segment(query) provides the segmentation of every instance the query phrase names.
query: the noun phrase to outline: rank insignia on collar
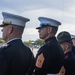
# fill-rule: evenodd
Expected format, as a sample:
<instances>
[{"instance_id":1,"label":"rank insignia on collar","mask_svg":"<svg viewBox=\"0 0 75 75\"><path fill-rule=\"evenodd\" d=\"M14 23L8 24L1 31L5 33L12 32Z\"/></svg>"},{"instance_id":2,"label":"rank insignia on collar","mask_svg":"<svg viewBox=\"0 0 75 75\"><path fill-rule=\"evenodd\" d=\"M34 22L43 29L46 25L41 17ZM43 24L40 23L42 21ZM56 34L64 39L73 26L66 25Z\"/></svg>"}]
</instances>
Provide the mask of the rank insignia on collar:
<instances>
[{"instance_id":1,"label":"rank insignia on collar","mask_svg":"<svg viewBox=\"0 0 75 75\"><path fill-rule=\"evenodd\" d=\"M43 64L45 59L43 53L41 53L38 57L36 61L36 67L41 68L42 68Z\"/></svg>"},{"instance_id":2,"label":"rank insignia on collar","mask_svg":"<svg viewBox=\"0 0 75 75\"><path fill-rule=\"evenodd\" d=\"M8 47L9 44L5 43L3 44L2 45L1 43L0 48L2 48Z\"/></svg>"}]
</instances>

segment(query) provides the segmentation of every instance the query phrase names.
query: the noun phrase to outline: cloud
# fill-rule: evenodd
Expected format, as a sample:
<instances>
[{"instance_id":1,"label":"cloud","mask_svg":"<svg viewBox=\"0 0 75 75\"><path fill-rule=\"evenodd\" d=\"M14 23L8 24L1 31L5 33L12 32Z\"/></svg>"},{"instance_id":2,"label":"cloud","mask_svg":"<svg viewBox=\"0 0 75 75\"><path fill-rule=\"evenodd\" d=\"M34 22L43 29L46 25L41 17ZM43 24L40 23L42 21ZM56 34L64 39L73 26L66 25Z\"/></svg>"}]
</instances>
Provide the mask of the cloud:
<instances>
[{"instance_id":1,"label":"cloud","mask_svg":"<svg viewBox=\"0 0 75 75\"><path fill-rule=\"evenodd\" d=\"M34 28L28 28L24 30L25 35L34 35L38 33L36 29Z\"/></svg>"},{"instance_id":2,"label":"cloud","mask_svg":"<svg viewBox=\"0 0 75 75\"><path fill-rule=\"evenodd\" d=\"M26 27L23 34L23 38L21 39L26 40L32 39L34 40L38 38L39 38L38 33L38 32L35 28L40 25L40 23L38 19L38 17L42 16L52 18L57 20L61 22L62 24L59 28L58 32L65 30L70 32L71 33L75 34L74 32L75 28L74 30L75 26L75 20L74 22L75 18L75 0L36 0L38 1L34 0L18 0L20 1L16 0L0 0L0 14L3 12L1 11L4 11L19 15L20 15L22 16L30 19L30 21L26 23ZM0 24L1 23L3 18L2 15L0 15Z\"/></svg>"},{"instance_id":3,"label":"cloud","mask_svg":"<svg viewBox=\"0 0 75 75\"><path fill-rule=\"evenodd\" d=\"M58 31L56 35L60 32L63 31L67 31L72 34L75 34L75 25L69 24L65 24L67 23L63 24L60 26L59 27Z\"/></svg>"},{"instance_id":4,"label":"cloud","mask_svg":"<svg viewBox=\"0 0 75 75\"><path fill-rule=\"evenodd\" d=\"M33 26L31 27L39 26L38 16L39 18L41 16L48 17L61 21L62 19L62 11L60 10L53 9L43 8L45 9L40 9L32 10L25 12L27 11L22 12L22 16L23 15L29 18L30 18L30 22L28 22L28 23L30 27Z\"/></svg>"},{"instance_id":5,"label":"cloud","mask_svg":"<svg viewBox=\"0 0 75 75\"><path fill-rule=\"evenodd\" d=\"M28 40L26 41L31 40L35 40L39 38L38 31L36 29L32 28L26 28L24 31L22 38L23 41L25 41Z\"/></svg>"},{"instance_id":6,"label":"cloud","mask_svg":"<svg viewBox=\"0 0 75 75\"><path fill-rule=\"evenodd\" d=\"M31 10L43 8L52 8L61 9L63 6L63 0L37 0L39 1L33 0L18 0L20 1L16 0L1 0L0 3L0 8L5 9L6 8L15 10L18 9L16 10L20 12L21 11L27 10ZM70 0L68 0L68 1L69 1Z\"/></svg>"}]
</instances>

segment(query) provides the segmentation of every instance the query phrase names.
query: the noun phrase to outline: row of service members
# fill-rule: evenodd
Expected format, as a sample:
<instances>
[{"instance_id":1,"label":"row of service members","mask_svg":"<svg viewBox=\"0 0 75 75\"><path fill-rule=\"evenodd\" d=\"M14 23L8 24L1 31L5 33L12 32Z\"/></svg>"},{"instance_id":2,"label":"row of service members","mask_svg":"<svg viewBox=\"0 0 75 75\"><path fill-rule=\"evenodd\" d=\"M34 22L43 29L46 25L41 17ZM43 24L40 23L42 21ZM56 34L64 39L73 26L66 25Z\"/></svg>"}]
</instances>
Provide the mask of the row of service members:
<instances>
[{"instance_id":1,"label":"row of service members","mask_svg":"<svg viewBox=\"0 0 75 75\"><path fill-rule=\"evenodd\" d=\"M7 45L1 48L0 49L0 75L32 75L34 69L34 75L57 75L59 72L61 68L64 64L64 53L62 48L56 38L55 35L57 33L58 29L61 24L59 21L49 18L43 17L39 17L40 25L40 26L35 29L38 29L39 35L40 38L44 40L45 44L39 49L37 54L36 57L36 62L33 55L31 51L28 47L24 45L21 39L23 31L25 27L25 23L29 21L29 19L25 18L24 17L12 14L10 13L4 12L2 13L3 17L3 22L0 26L1 27L3 27L2 31L3 33L3 38L7 44Z\"/></svg>"}]
</instances>

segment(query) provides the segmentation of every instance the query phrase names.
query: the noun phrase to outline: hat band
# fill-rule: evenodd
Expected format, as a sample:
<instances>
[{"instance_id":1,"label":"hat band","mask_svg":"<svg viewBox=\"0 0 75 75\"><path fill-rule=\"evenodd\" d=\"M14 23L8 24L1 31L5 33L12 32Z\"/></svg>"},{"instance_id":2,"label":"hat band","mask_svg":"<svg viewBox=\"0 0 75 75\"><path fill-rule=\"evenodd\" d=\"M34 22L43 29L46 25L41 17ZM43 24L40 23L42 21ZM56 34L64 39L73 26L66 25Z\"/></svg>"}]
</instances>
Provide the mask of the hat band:
<instances>
[{"instance_id":1,"label":"hat band","mask_svg":"<svg viewBox=\"0 0 75 75\"><path fill-rule=\"evenodd\" d=\"M4 20L2 24L7 25L11 24L11 22L4 22Z\"/></svg>"},{"instance_id":2,"label":"hat band","mask_svg":"<svg viewBox=\"0 0 75 75\"><path fill-rule=\"evenodd\" d=\"M70 40L63 40L59 41L59 43L68 42L68 43L72 43L72 41Z\"/></svg>"},{"instance_id":3,"label":"hat band","mask_svg":"<svg viewBox=\"0 0 75 75\"><path fill-rule=\"evenodd\" d=\"M52 25L49 24L40 24L41 27L50 26Z\"/></svg>"}]
</instances>

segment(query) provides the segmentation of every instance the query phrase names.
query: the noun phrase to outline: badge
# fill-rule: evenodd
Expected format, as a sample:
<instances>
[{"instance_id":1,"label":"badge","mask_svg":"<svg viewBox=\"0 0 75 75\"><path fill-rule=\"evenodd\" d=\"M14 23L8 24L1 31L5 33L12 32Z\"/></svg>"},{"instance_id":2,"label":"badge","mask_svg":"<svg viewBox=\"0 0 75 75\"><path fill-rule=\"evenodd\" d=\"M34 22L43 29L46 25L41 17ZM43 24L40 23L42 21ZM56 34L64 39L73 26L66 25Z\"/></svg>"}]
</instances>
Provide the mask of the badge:
<instances>
[{"instance_id":1,"label":"badge","mask_svg":"<svg viewBox=\"0 0 75 75\"><path fill-rule=\"evenodd\" d=\"M45 59L43 53L41 53L38 57L36 61L36 67L41 68L42 68L43 64Z\"/></svg>"},{"instance_id":2,"label":"badge","mask_svg":"<svg viewBox=\"0 0 75 75\"><path fill-rule=\"evenodd\" d=\"M8 47L8 44L6 43L2 44L1 43L0 48L2 48Z\"/></svg>"}]
</instances>

